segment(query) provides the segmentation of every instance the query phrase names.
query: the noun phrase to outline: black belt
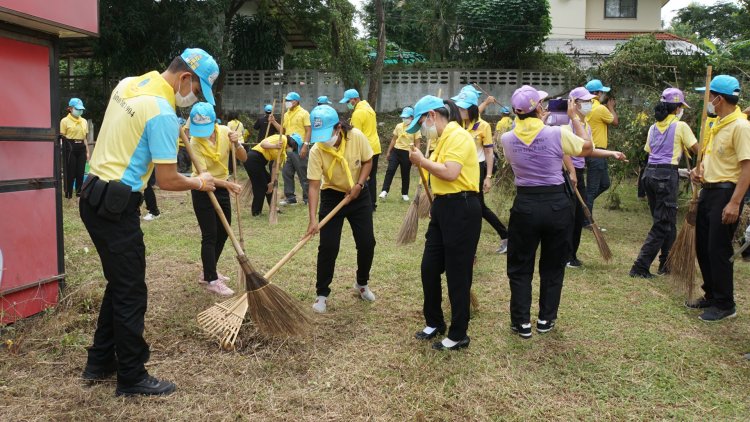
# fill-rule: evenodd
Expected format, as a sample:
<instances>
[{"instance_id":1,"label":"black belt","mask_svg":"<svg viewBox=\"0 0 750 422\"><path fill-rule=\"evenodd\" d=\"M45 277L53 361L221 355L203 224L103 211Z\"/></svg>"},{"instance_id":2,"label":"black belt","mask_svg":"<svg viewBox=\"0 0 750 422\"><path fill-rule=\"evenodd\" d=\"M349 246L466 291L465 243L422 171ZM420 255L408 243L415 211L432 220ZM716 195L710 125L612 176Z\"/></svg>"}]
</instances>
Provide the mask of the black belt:
<instances>
[{"instance_id":1,"label":"black belt","mask_svg":"<svg viewBox=\"0 0 750 422\"><path fill-rule=\"evenodd\" d=\"M663 169L669 169L676 170L679 168L678 165L666 164L647 164L646 168Z\"/></svg>"},{"instance_id":2,"label":"black belt","mask_svg":"<svg viewBox=\"0 0 750 422\"><path fill-rule=\"evenodd\" d=\"M435 194L435 199L463 199L471 197L476 197L479 195L478 192L468 191L464 191L460 192L447 194Z\"/></svg>"},{"instance_id":3,"label":"black belt","mask_svg":"<svg viewBox=\"0 0 750 422\"><path fill-rule=\"evenodd\" d=\"M565 184L560 185L546 186L517 186L516 189L518 194L536 194L559 193L565 193Z\"/></svg>"},{"instance_id":4,"label":"black belt","mask_svg":"<svg viewBox=\"0 0 750 422\"><path fill-rule=\"evenodd\" d=\"M736 186L736 184L732 182L721 182L717 183L703 183L702 186L703 189L734 189Z\"/></svg>"},{"instance_id":5,"label":"black belt","mask_svg":"<svg viewBox=\"0 0 750 422\"><path fill-rule=\"evenodd\" d=\"M84 140L67 139L66 137L66 141L70 142L71 143L79 144L84 142Z\"/></svg>"}]
</instances>

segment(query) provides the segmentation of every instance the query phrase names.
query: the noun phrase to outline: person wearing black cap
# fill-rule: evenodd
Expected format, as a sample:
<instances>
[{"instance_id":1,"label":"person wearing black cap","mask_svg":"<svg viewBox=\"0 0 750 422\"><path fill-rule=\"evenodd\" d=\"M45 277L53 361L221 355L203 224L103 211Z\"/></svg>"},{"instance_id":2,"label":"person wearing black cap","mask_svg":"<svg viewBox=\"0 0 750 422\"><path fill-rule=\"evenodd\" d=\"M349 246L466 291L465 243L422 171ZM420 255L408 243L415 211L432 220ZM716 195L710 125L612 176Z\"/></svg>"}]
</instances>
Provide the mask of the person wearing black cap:
<instances>
[{"instance_id":1,"label":"person wearing black cap","mask_svg":"<svg viewBox=\"0 0 750 422\"><path fill-rule=\"evenodd\" d=\"M425 319L425 327L414 335L418 340L430 340L446 332L446 325L441 305L442 299L441 276L445 272L451 311L451 323L445 338L432 344L434 350L458 350L469 346L471 340L467 334L470 312L470 292L473 275L473 264L481 229L482 214L479 196L479 164L474 139L460 124L460 112L453 101L426 95L415 104L413 121L406 130L407 134L421 131L423 138L431 140L436 146L429 158L424 157L420 150L413 148L410 153L410 161L421 168L429 178L434 199L430 212L431 217L425 237L425 243L421 266L421 275L424 298L423 311Z\"/></svg>"}]
</instances>

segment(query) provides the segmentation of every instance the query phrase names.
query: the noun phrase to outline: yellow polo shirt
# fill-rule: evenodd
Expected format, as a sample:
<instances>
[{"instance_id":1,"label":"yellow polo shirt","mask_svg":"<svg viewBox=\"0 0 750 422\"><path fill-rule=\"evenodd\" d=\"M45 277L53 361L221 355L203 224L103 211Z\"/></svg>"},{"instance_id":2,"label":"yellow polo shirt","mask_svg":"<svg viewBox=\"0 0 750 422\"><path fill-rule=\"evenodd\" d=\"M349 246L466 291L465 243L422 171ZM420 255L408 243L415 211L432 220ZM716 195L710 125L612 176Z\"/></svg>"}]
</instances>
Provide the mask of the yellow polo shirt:
<instances>
[{"instance_id":1,"label":"yellow polo shirt","mask_svg":"<svg viewBox=\"0 0 750 422\"><path fill-rule=\"evenodd\" d=\"M614 121L614 117L607 107L601 104L597 99L593 99L592 102L593 103L592 110L586 118L592 130L592 138L595 148L606 149L608 145L608 125Z\"/></svg>"},{"instance_id":2,"label":"yellow polo shirt","mask_svg":"<svg viewBox=\"0 0 750 422\"><path fill-rule=\"evenodd\" d=\"M381 154L381 146L379 137L377 131L377 121L375 112L367 101L362 100L356 105L351 118L351 125L361 131L368 139L374 154Z\"/></svg>"},{"instance_id":3,"label":"yellow polo shirt","mask_svg":"<svg viewBox=\"0 0 750 422\"><path fill-rule=\"evenodd\" d=\"M347 176L340 161L336 160L334 156L327 152L322 150L319 143L315 143L310 150L307 171L307 180L322 180L321 189L331 189L342 192L348 192L350 188ZM343 155L349 167L353 183L357 183L361 172L362 163L372 160L373 153L367 138L360 130L352 128L343 139L347 142L340 144L337 151ZM331 169L331 178L328 177L328 169ZM343 145L344 150L340 151Z\"/></svg>"},{"instance_id":4,"label":"yellow polo shirt","mask_svg":"<svg viewBox=\"0 0 750 422\"><path fill-rule=\"evenodd\" d=\"M462 166L461 170L457 179L453 181L447 181L430 174L430 184L434 195L442 195L466 191L479 192L479 162L473 137L456 122L450 122L444 129L442 134L438 139L434 150L429 159L437 163L456 162Z\"/></svg>"},{"instance_id":5,"label":"yellow polo shirt","mask_svg":"<svg viewBox=\"0 0 750 422\"><path fill-rule=\"evenodd\" d=\"M480 119L476 122L469 122L465 128L473 137L476 145L476 149L479 162L483 162L486 160L484 148L487 147L494 147L494 142L493 144L491 125L485 121Z\"/></svg>"},{"instance_id":6,"label":"yellow polo shirt","mask_svg":"<svg viewBox=\"0 0 750 422\"><path fill-rule=\"evenodd\" d=\"M511 130L513 122L511 118L508 116L503 116L498 122L495 129L497 133L503 134L504 133L510 130Z\"/></svg>"},{"instance_id":7,"label":"yellow polo shirt","mask_svg":"<svg viewBox=\"0 0 750 422\"><path fill-rule=\"evenodd\" d=\"M88 133L88 123L83 117L74 117L70 113L60 121L60 134L70 140L85 140Z\"/></svg>"},{"instance_id":8,"label":"yellow polo shirt","mask_svg":"<svg viewBox=\"0 0 750 422\"><path fill-rule=\"evenodd\" d=\"M737 184L741 171L740 161L750 160L750 122L745 118L741 117L720 128L714 135L712 141L705 151L703 161L703 180L708 183L732 182ZM715 125L720 125L722 120L718 119Z\"/></svg>"},{"instance_id":9,"label":"yellow polo shirt","mask_svg":"<svg viewBox=\"0 0 750 422\"><path fill-rule=\"evenodd\" d=\"M244 133L245 129L244 126L241 121L235 119L229 122L228 121L227 127L232 131L237 132L241 139L239 140L244 141Z\"/></svg>"},{"instance_id":10,"label":"yellow polo shirt","mask_svg":"<svg viewBox=\"0 0 750 422\"><path fill-rule=\"evenodd\" d=\"M300 106L299 105L294 108L285 112L282 125L285 134L290 135L294 133L298 134L305 143L306 139L306 128L311 126L310 117L309 112Z\"/></svg>"},{"instance_id":11,"label":"yellow polo shirt","mask_svg":"<svg viewBox=\"0 0 750 422\"><path fill-rule=\"evenodd\" d=\"M179 124L175 112L175 97L173 89L158 72L153 71L141 76L123 79L114 89L109 100L90 162L90 172L105 181L118 180L130 186L133 192L142 191L151 175L154 164L171 164L177 162L177 141Z\"/></svg>"},{"instance_id":12,"label":"yellow polo shirt","mask_svg":"<svg viewBox=\"0 0 750 422\"><path fill-rule=\"evenodd\" d=\"M405 132L403 121L402 123L397 124L392 135L396 137L396 141L394 147L396 149L409 151L411 146L417 142L417 140L421 140L421 134L418 132L414 134L409 134Z\"/></svg>"},{"instance_id":13,"label":"yellow polo shirt","mask_svg":"<svg viewBox=\"0 0 750 422\"><path fill-rule=\"evenodd\" d=\"M286 149L287 137L281 135L276 134L262 140L261 142L266 141L274 145L279 145L279 142L283 142L281 149L266 149L261 146L260 142L251 149L258 152L268 161L275 161L278 157L280 152L284 152L282 160L286 154Z\"/></svg>"},{"instance_id":14,"label":"yellow polo shirt","mask_svg":"<svg viewBox=\"0 0 750 422\"><path fill-rule=\"evenodd\" d=\"M663 120L654 124L658 131L663 134L668 129L670 125L676 121L675 134L672 156L671 160L671 164L676 165L678 164L684 149L688 150L697 143L697 139L688 125L688 124L677 119L676 115L671 115ZM646 143L644 149L646 152L651 153L651 130L649 130Z\"/></svg>"},{"instance_id":15,"label":"yellow polo shirt","mask_svg":"<svg viewBox=\"0 0 750 422\"><path fill-rule=\"evenodd\" d=\"M190 144L196 159L201 168L205 168L215 179L224 180L228 180L228 164L232 145L228 135L230 130L227 126L217 124L215 127L215 141L213 144L206 138L199 138L191 136ZM198 175L195 165L192 166L193 176Z\"/></svg>"}]
</instances>

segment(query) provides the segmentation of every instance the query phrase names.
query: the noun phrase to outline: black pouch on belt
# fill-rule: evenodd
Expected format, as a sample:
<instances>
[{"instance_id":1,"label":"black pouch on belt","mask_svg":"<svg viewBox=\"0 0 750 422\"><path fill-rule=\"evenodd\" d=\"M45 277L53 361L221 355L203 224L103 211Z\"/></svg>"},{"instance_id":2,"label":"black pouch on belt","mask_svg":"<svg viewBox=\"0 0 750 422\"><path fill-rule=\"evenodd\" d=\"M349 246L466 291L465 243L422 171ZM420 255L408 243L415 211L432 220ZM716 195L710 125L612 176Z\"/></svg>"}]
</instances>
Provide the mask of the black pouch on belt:
<instances>
[{"instance_id":1,"label":"black pouch on belt","mask_svg":"<svg viewBox=\"0 0 750 422\"><path fill-rule=\"evenodd\" d=\"M127 185L118 181L111 181L107 183L107 188L103 198L103 201L99 207L97 215L101 217L115 222L119 221L122 213L127 206L130 200L132 191L130 186Z\"/></svg>"},{"instance_id":2,"label":"black pouch on belt","mask_svg":"<svg viewBox=\"0 0 750 422\"><path fill-rule=\"evenodd\" d=\"M88 200L92 191L98 180L98 176L93 175L89 175L84 182L81 188L81 199Z\"/></svg>"}]
</instances>

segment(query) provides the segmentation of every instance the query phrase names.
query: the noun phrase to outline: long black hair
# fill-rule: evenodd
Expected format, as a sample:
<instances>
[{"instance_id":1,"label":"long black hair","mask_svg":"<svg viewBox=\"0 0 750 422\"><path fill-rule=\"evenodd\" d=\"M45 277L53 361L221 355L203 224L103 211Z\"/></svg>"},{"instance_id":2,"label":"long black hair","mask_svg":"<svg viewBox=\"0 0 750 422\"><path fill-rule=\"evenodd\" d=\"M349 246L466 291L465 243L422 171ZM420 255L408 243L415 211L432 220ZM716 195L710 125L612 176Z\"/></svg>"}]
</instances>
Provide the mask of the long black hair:
<instances>
[{"instance_id":1,"label":"long black hair","mask_svg":"<svg viewBox=\"0 0 750 422\"><path fill-rule=\"evenodd\" d=\"M680 103L674 103L660 102L655 105L654 110L654 117L656 121L662 121L665 119L678 108L682 105Z\"/></svg>"},{"instance_id":2,"label":"long black hair","mask_svg":"<svg viewBox=\"0 0 750 422\"><path fill-rule=\"evenodd\" d=\"M458 107L454 101L448 99L443 101L445 107L436 109L434 111L444 117L450 122L455 122L461 124L461 119L460 112Z\"/></svg>"}]
</instances>

